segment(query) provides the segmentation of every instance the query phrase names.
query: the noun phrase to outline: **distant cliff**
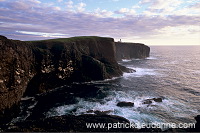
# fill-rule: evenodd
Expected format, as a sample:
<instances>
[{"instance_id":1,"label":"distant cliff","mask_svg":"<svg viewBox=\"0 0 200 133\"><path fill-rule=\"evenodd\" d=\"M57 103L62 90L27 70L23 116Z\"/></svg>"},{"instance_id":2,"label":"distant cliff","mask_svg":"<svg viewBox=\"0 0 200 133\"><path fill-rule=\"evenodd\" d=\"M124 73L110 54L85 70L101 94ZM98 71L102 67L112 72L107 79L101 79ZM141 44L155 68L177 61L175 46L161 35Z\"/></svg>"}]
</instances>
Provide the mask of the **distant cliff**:
<instances>
[{"instance_id":1,"label":"distant cliff","mask_svg":"<svg viewBox=\"0 0 200 133\"><path fill-rule=\"evenodd\" d=\"M143 44L137 43L127 43L121 42L117 42L115 43L116 47L116 58L119 62L120 61L123 59L141 58L144 58L149 57L150 49L149 47Z\"/></svg>"},{"instance_id":2,"label":"distant cliff","mask_svg":"<svg viewBox=\"0 0 200 133\"><path fill-rule=\"evenodd\" d=\"M41 41L32 41L26 42L7 39L6 37L0 36L0 104L0 123L5 122L11 118L17 113L18 107L19 102L23 95L34 95L38 93L43 93L60 86L72 82L78 82L96 80L101 80L118 76L120 76L124 73L121 71L128 71L128 69L117 64L115 57L115 48L114 39L110 38L96 37L79 37L47 40Z\"/></svg>"}]
</instances>

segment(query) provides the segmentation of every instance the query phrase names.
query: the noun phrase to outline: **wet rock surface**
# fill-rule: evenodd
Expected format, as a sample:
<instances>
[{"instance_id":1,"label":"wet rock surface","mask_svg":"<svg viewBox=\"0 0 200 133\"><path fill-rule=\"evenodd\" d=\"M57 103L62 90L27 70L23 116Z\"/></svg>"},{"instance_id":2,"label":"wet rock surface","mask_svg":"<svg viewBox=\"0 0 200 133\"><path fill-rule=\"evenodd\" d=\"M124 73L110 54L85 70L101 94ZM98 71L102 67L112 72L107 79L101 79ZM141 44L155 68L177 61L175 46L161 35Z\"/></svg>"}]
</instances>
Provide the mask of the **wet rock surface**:
<instances>
[{"instance_id":1,"label":"wet rock surface","mask_svg":"<svg viewBox=\"0 0 200 133\"><path fill-rule=\"evenodd\" d=\"M112 112L114 112L112 110L104 111L93 110L89 110L85 113L93 113L97 115L107 115Z\"/></svg>"},{"instance_id":2,"label":"wet rock surface","mask_svg":"<svg viewBox=\"0 0 200 133\"><path fill-rule=\"evenodd\" d=\"M122 107L133 107L134 105L134 103L130 102L121 102L117 103L117 106Z\"/></svg>"},{"instance_id":3,"label":"wet rock surface","mask_svg":"<svg viewBox=\"0 0 200 133\"><path fill-rule=\"evenodd\" d=\"M158 102L158 103L162 102L163 99L161 98L153 98L151 99L147 99L143 101L143 104L152 104L154 102Z\"/></svg>"}]
</instances>

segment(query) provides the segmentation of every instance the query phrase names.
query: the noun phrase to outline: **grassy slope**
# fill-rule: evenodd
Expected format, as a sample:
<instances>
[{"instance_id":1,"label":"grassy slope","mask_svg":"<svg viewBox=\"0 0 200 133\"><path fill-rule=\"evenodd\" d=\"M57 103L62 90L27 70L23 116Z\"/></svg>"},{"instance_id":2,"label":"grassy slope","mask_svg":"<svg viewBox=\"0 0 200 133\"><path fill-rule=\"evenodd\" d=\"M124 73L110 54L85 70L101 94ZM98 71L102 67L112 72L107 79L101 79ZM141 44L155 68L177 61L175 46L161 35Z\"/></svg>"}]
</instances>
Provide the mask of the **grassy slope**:
<instances>
[{"instance_id":1,"label":"grassy slope","mask_svg":"<svg viewBox=\"0 0 200 133\"><path fill-rule=\"evenodd\" d=\"M42 40L28 41L25 42L41 42L45 41L52 42L54 41L59 42L71 42L79 40L90 39L94 39L92 40L99 39L112 39L108 37L104 37L92 36L78 36L78 37L64 38L50 39L46 40Z\"/></svg>"}]
</instances>

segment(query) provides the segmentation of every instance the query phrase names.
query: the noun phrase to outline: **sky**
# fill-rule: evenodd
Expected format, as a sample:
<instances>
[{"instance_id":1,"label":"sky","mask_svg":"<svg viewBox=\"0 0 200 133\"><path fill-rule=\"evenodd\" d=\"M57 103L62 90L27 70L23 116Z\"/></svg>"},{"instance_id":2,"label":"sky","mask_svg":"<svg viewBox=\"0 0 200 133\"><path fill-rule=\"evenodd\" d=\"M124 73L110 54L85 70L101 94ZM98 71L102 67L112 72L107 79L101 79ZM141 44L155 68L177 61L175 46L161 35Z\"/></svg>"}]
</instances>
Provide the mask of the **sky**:
<instances>
[{"instance_id":1,"label":"sky","mask_svg":"<svg viewBox=\"0 0 200 133\"><path fill-rule=\"evenodd\" d=\"M117 41L122 40L122 42L131 42L144 43L148 45L200 45L200 0L0 0L0 35L3 35L10 39L23 40L41 40L53 38L65 38L77 36L93 36L112 37Z\"/></svg>"}]
</instances>

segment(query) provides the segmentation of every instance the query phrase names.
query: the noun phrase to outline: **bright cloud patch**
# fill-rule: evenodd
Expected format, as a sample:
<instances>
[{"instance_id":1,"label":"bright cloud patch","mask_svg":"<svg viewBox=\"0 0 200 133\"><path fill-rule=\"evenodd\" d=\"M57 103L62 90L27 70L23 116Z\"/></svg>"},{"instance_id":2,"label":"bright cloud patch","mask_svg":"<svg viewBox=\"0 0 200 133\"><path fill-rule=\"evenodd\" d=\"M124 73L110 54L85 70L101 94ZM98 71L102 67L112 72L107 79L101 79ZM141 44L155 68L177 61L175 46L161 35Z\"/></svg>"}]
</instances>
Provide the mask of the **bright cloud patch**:
<instances>
[{"instance_id":1,"label":"bright cloud patch","mask_svg":"<svg viewBox=\"0 0 200 133\"><path fill-rule=\"evenodd\" d=\"M68 35L68 34L54 33L47 33L37 32L23 31L16 31L16 32L24 34L34 35L44 37L54 37L52 38L56 37L54 38L63 37L67 37Z\"/></svg>"}]
</instances>

